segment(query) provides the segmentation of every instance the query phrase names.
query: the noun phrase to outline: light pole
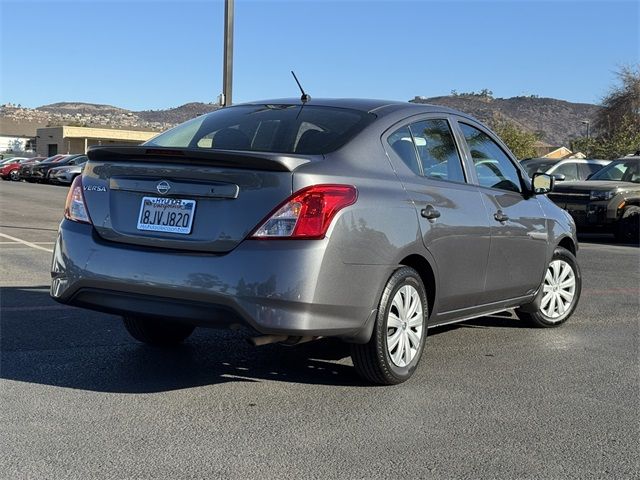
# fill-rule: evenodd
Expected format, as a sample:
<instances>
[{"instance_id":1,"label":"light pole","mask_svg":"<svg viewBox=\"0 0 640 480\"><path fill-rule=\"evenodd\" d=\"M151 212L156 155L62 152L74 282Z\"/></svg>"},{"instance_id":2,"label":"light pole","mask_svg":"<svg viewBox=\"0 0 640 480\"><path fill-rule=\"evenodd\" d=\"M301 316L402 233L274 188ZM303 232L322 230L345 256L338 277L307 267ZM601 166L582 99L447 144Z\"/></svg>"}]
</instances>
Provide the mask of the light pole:
<instances>
[{"instance_id":1,"label":"light pole","mask_svg":"<svg viewBox=\"0 0 640 480\"><path fill-rule=\"evenodd\" d=\"M586 125L586 138L589 139L590 137L590 121L588 120L582 120L581 123L585 125Z\"/></svg>"},{"instance_id":2,"label":"light pole","mask_svg":"<svg viewBox=\"0 0 640 480\"><path fill-rule=\"evenodd\" d=\"M232 104L232 90L233 68L233 35L234 13L234 0L225 0L225 12L224 35L224 51L223 74L223 91L221 101L222 106L228 106Z\"/></svg>"}]
</instances>

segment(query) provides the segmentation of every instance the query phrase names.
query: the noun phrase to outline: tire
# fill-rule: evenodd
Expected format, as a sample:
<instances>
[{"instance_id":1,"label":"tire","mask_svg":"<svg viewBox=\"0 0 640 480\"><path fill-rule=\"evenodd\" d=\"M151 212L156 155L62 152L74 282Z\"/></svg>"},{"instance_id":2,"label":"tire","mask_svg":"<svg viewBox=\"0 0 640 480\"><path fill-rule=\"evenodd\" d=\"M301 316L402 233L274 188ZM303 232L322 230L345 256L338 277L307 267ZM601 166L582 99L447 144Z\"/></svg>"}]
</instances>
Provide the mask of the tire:
<instances>
[{"instance_id":1,"label":"tire","mask_svg":"<svg viewBox=\"0 0 640 480\"><path fill-rule=\"evenodd\" d=\"M358 374L367 381L377 384L386 385L399 384L409 379L415 371L424 349L427 333L428 303L425 289L418 273L410 267L402 267L395 271L386 284L379 303L378 313L371 338L367 344L351 344L351 354L354 366ZM405 298L409 298L409 312L403 313L405 304L399 310L398 299L401 303ZM397 343L390 351L388 341ZM396 328L392 323L398 323Z\"/></svg>"},{"instance_id":2,"label":"tire","mask_svg":"<svg viewBox=\"0 0 640 480\"><path fill-rule=\"evenodd\" d=\"M615 236L617 241L621 243L631 243L636 244L640 243L640 206L627 206L624 210L621 218L616 226Z\"/></svg>"},{"instance_id":3,"label":"tire","mask_svg":"<svg viewBox=\"0 0 640 480\"><path fill-rule=\"evenodd\" d=\"M20 175L18 171L16 170L14 170L10 172L9 176L11 181L19 181L20 179Z\"/></svg>"},{"instance_id":4,"label":"tire","mask_svg":"<svg viewBox=\"0 0 640 480\"><path fill-rule=\"evenodd\" d=\"M139 341L150 345L159 346L168 346L177 345L190 336L195 327L191 325L175 322L137 317L123 317L124 326L132 337Z\"/></svg>"},{"instance_id":5,"label":"tire","mask_svg":"<svg viewBox=\"0 0 640 480\"><path fill-rule=\"evenodd\" d=\"M520 319L529 323L534 326L545 328L556 327L566 322L573 313L578 304L581 292L581 275L579 266L574 255L565 248L557 247L554 252L552 259L548 267L540 289L548 289L548 294L543 293L538 309L534 312L525 311L521 308L515 310Z\"/></svg>"}]
</instances>

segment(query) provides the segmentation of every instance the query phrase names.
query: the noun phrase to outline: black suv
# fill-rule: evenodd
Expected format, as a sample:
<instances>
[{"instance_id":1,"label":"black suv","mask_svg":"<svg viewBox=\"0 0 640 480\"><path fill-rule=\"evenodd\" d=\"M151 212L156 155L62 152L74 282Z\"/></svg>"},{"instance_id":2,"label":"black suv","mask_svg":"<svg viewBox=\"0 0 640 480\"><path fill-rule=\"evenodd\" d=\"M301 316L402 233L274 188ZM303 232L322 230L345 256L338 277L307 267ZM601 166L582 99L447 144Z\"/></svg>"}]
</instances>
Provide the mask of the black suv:
<instances>
[{"instance_id":1,"label":"black suv","mask_svg":"<svg viewBox=\"0 0 640 480\"><path fill-rule=\"evenodd\" d=\"M640 232L640 156L631 156L616 160L584 181L557 184L553 192L548 195L556 204L565 209L572 215L579 230L586 231L605 231L613 233L620 242L639 242Z\"/></svg>"}]
</instances>

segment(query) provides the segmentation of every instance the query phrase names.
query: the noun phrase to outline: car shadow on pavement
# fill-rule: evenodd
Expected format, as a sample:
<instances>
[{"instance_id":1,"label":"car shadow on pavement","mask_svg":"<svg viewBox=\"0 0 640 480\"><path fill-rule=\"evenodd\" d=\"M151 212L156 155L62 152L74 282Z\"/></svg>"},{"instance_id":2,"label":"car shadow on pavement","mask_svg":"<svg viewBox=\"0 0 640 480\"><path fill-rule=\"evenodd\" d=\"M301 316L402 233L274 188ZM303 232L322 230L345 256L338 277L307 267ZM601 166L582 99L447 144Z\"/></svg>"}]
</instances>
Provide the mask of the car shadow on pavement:
<instances>
[{"instance_id":1,"label":"car shadow on pavement","mask_svg":"<svg viewBox=\"0 0 640 480\"><path fill-rule=\"evenodd\" d=\"M229 330L197 329L185 343L175 348L155 348L140 343L130 338L118 317L60 305L50 299L47 287L9 287L0 289L0 378L4 379L94 391L129 393L143 393L167 391L228 382L254 382L274 380L292 383L367 386L356 374L349 359L349 345L337 340L324 339L292 347L273 345L254 347L248 343L248 332L234 332Z\"/></svg>"},{"instance_id":2,"label":"car shadow on pavement","mask_svg":"<svg viewBox=\"0 0 640 480\"><path fill-rule=\"evenodd\" d=\"M10 380L93 391L125 393L149 393L183 389L229 382L256 382L271 380L291 383L348 386L371 386L358 377L349 358L349 345L336 339L324 339L292 347L273 345L254 347L248 343L249 332L236 332L228 330L197 329L185 343L174 348L156 348L142 344L130 338L118 317L60 305L49 298L47 286L39 287L8 287L0 289L0 378ZM520 327L516 320L507 317L492 316L456 325L430 329L429 337L463 327Z\"/></svg>"},{"instance_id":3,"label":"car shadow on pavement","mask_svg":"<svg viewBox=\"0 0 640 480\"><path fill-rule=\"evenodd\" d=\"M507 312L499 312L492 315L469 320L452 325L458 328L531 328L529 324L519 319L514 312L509 311Z\"/></svg>"}]
</instances>

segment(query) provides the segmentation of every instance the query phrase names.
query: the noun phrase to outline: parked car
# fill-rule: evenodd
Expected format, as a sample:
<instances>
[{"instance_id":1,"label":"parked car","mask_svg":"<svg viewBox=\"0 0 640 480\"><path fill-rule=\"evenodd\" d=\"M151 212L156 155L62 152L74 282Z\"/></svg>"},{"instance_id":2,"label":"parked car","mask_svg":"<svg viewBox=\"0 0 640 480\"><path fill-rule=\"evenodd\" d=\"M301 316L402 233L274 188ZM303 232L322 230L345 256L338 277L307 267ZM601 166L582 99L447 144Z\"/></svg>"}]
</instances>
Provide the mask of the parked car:
<instances>
[{"instance_id":1,"label":"parked car","mask_svg":"<svg viewBox=\"0 0 640 480\"><path fill-rule=\"evenodd\" d=\"M555 181L572 181L585 180L592 175L610 163L610 160L590 159L570 159L558 160L543 158L529 158L521 161L521 164L530 176L538 172L543 172L554 176Z\"/></svg>"},{"instance_id":2,"label":"parked car","mask_svg":"<svg viewBox=\"0 0 640 480\"><path fill-rule=\"evenodd\" d=\"M70 185L76 176L80 175L84 166L88 159L85 155L81 155L72 159L62 166L53 167L49 168L46 174L46 183Z\"/></svg>"},{"instance_id":3,"label":"parked car","mask_svg":"<svg viewBox=\"0 0 640 480\"><path fill-rule=\"evenodd\" d=\"M80 161L86 161L86 156L79 154L69 154L71 155L66 155L61 158L49 163L44 163L37 165L32 168L31 175L31 180L41 183L46 183L48 180L48 171L53 168L66 166L70 165L73 166Z\"/></svg>"},{"instance_id":4,"label":"parked car","mask_svg":"<svg viewBox=\"0 0 640 480\"><path fill-rule=\"evenodd\" d=\"M412 375L424 350L427 328L515 308L521 318L539 327L556 327L571 317L580 297L581 275L575 255L578 247L572 218L543 195L552 188L552 176L538 173L532 181L503 143L481 123L460 112L437 106L367 100L313 100L278 100L227 107L186 122L139 146L90 148L82 176L76 177L70 189L53 257L51 296L61 303L123 315L125 327L135 339L154 345L171 345L186 339L197 326L245 325L257 332L254 344L280 342L294 344L322 336L337 337L350 343L356 371L369 381L382 384L400 383Z\"/></svg>"},{"instance_id":5,"label":"parked car","mask_svg":"<svg viewBox=\"0 0 640 480\"><path fill-rule=\"evenodd\" d=\"M34 162L26 162L20 167L19 172L19 179L24 180L28 182L34 182L37 180L33 178L33 171L35 167L41 164L50 164L62 159L67 155L58 154L44 159L40 161Z\"/></svg>"},{"instance_id":6,"label":"parked car","mask_svg":"<svg viewBox=\"0 0 640 480\"><path fill-rule=\"evenodd\" d=\"M23 167L28 165L32 165L38 163L44 159L44 157L33 157L31 158L23 159L16 163L10 164L2 168L1 172L4 179L9 179L15 181L20 180L20 173Z\"/></svg>"},{"instance_id":7,"label":"parked car","mask_svg":"<svg viewBox=\"0 0 640 480\"><path fill-rule=\"evenodd\" d=\"M585 181L558 185L549 196L556 204L565 209L572 215L579 230L586 231L597 231L614 233L617 239L622 242L638 242L640 238L639 230L640 220L640 156L622 158L611 163L606 167L596 173Z\"/></svg>"},{"instance_id":8,"label":"parked car","mask_svg":"<svg viewBox=\"0 0 640 480\"><path fill-rule=\"evenodd\" d=\"M10 179L10 173L13 167L18 168L19 163L24 160L29 160L25 157L14 157L0 161L0 177L5 180Z\"/></svg>"}]
</instances>

